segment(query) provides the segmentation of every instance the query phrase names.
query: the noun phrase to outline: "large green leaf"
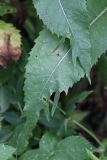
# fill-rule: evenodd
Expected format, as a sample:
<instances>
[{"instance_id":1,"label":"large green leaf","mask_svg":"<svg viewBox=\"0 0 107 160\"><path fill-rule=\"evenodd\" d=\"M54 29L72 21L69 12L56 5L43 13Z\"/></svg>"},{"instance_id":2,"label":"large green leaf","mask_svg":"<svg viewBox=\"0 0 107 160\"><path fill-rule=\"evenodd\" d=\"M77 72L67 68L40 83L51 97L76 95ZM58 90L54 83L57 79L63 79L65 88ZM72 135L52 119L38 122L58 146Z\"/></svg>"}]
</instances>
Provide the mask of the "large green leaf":
<instances>
[{"instance_id":1,"label":"large green leaf","mask_svg":"<svg viewBox=\"0 0 107 160\"><path fill-rule=\"evenodd\" d=\"M82 66L87 74L89 73L89 69L91 68L91 46L89 36L89 30L88 25L89 27L89 22L87 13L86 0L53 0L55 1L47 0L34 0L34 3L38 13L40 17L50 30L55 33L63 36L68 37L68 32L71 36L70 37L72 41L72 54L74 65L75 63L77 57L78 57L80 61Z\"/></svg>"},{"instance_id":2,"label":"large green leaf","mask_svg":"<svg viewBox=\"0 0 107 160\"><path fill-rule=\"evenodd\" d=\"M56 36L51 34L49 31L45 30L44 31L40 33L40 36L36 42L36 44L32 50L30 54L29 61L27 65L26 70L25 92L25 96L26 106L31 106L37 107L34 105L39 103L37 103L38 101L43 101L43 97L46 98L50 98L49 97L54 91L58 91L60 92L64 91L67 92L69 87L73 85L76 82L82 77L84 76L84 73L82 69L78 63L77 62L77 67L74 67L72 60L72 54L71 50L67 45L63 43L58 47L58 44L59 46L61 40L56 37ZM35 102L35 98L36 100L36 104Z\"/></svg>"},{"instance_id":3,"label":"large green leaf","mask_svg":"<svg viewBox=\"0 0 107 160\"><path fill-rule=\"evenodd\" d=\"M36 126L36 123L39 117L40 112L43 108L47 113L48 111L48 103L46 102L49 98L52 93L56 91L62 92L61 91L65 90L67 93L69 86L71 86L81 78L85 75L82 69L77 62L77 67L75 68L72 62L71 54L71 50L69 48L66 44L64 46L63 44L59 45L61 41L60 39L53 35L49 32L50 31L45 30L40 33L40 35L38 39L37 38L36 44L32 50L30 54L29 61L26 68L26 73L25 78L26 76L24 91L25 89L25 107L24 109L25 113L24 113L27 118L25 122L16 128L11 140L10 139L10 144L17 148L17 153L23 152L25 148L28 144L28 140L32 133L33 128Z\"/></svg>"},{"instance_id":4,"label":"large green leaf","mask_svg":"<svg viewBox=\"0 0 107 160\"><path fill-rule=\"evenodd\" d=\"M67 45L62 43L60 45L61 40L56 37L56 36L51 34L49 31L45 30L41 32L36 44L32 50L30 54L29 61L26 68L26 73L25 78L26 76L25 85L25 102L26 106L25 107L25 111L30 110L31 108L35 109L35 114L39 115L39 114L42 109L48 112L48 102L49 98L53 92L60 92L64 91L67 93L69 87L79 80L84 76L84 73L82 69L78 63L77 62L77 67L74 67L72 60L71 50Z\"/></svg>"},{"instance_id":5,"label":"large green leaf","mask_svg":"<svg viewBox=\"0 0 107 160\"><path fill-rule=\"evenodd\" d=\"M90 150L91 151L93 150L92 147L88 141L87 141L82 137L78 136L74 136L66 138L60 141L57 137L54 136L49 133L46 133L42 138L40 144L40 149L26 152L22 157L21 160L46 160L44 159L51 160L85 160L87 158L86 149Z\"/></svg>"},{"instance_id":6,"label":"large green leaf","mask_svg":"<svg viewBox=\"0 0 107 160\"><path fill-rule=\"evenodd\" d=\"M61 40L56 37L56 36L51 34L49 31L45 30L41 32L36 44L32 50L30 54L29 61L26 68L25 95L25 101L26 105L25 107L25 111L29 109L30 108L35 108L35 111L38 115L41 109L47 109L47 105L46 101L48 100L52 93L57 91L61 92L63 91L67 92L69 87L70 86L71 86L81 78L85 75L82 69L77 62L77 68L74 67L71 56L71 49L65 44L60 44Z\"/></svg>"},{"instance_id":7,"label":"large green leaf","mask_svg":"<svg viewBox=\"0 0 107 160\"><path fill-rule=\"evenodd\" d=\"M50 28L52 32L56 33L61 36L70 37L72 31L72 49L76 48L76 51L83 49L81 51L77 52L72 61L72 56L71 51L66 44L61 44L61 39L56 37L46 30L40 33L40 35L36 42L36 44L30 53L30 57L26 68L25 83L25 106L24 110L26 118L26 122L17 127L13 136L12 142L13 146L18 146L16 147L19 152L23 152L25 148L28 144L28 139L32 134L32 130L35 126L39 117L40 112L42 109L48 112L48 103L49 98L52 93L57 91L59 92L63 91L67 92L68 88L72 86L76 82L80 80L85 74L83 69L82 69L79 64L76 60L76 68L73 64L73 61L76 57L83 58L83 63L80 61L85 70L89 71L94 63L96 63L98 57L106 50L107 46L107 28L106 30L107 23L106 19L107 15L106 10L106 2L101 4L96 1L87 0L88 8L89 11L88 16L85 17L84 13L86 10L81 11L81 7L86 7L84 1L70 1L66 2L64 0L58 1L54 1L45 0L47 1L39 0L34 0L35 5L37 9L37 12L39 12L38 7L41 9L41 13L45 6L45 11L43 15L47 16L46 23L49 19L49 23L52 28ZM90 26L89 24L90 31L90 35L92 47L91 51L85 53L84 50L88 51L89 47L89 38L86 38L89 33L87 25L88 21L89 23L88 17L89 15L90 21ZM72 2L74 2L74 6L75 10L69 10L71 5L73 8ZM64 26L65 29L61 28L60 32L56 30ZM84 4L78 9L78 5L83 3ZM74 42L73 35L77 37ZM96 2L96 10L93 9ZM91 64L90 61L90 54L91 52ZM77 18L79 13L80 19ZM79 35L80 31L81 29L82 33ZM78 43L77 39L80 38ZM69 2L69 5L65 3ZM76 16L73 16L75 12ZM58 4L56 6L55 2ZM76 12L80 9L78 14L78 12ZM87 42L82 42L85 40ZM54 12L52 9L53 6ZM63 15L63 18L60 16ZM91 13L93 10L93 14ZM55 30L53 31L53 27ZM45 5L48 4L48 6Z\"/></svg>"},{"instance_id":8,"label":"large green leaf","mask_svg":"<svg viewBox=\"0 0 107 160\"><path fill-rule=\"evenodd\" d=\"M8 160L12 155L15 151L15 149L13 147L2 144L0 144L0 160Z\"/></svg>"},{"instance_id":9,"label":"large green leaf","mask_svg":"<svg viewBox=\"0 0 107 160\"><path fill-rule=\"evenodd\" d=\"M106 22L107 14L107 1L105 0L102 1L98 0L87 0L87 7L86 6L86 0L53 0L55 1L47 0L33 0L34 2L35 7L37 10L37 12L44 23L52 32L66 37L70 37L69 35L71 34L73 53L73 60L75 60L77 56L78 57L87 74L88 74L89 68L91 68L93 64L95 64L101 55L107 48L107 29L106 31L107 25L107 20ZM86 7L87 8L88 6L88 16ZM92 47L91 51L89 50L92 45ZM89 24L89 20L90 18L90 22ZM89 36L89 32L90 30L90 34ZM89 38L90 36L90 40L89 42ZM91 42L91 46L90 45L90 41ZM90 66L91 64L91 67L87 67Z\"/></svg>"}]
</instances>

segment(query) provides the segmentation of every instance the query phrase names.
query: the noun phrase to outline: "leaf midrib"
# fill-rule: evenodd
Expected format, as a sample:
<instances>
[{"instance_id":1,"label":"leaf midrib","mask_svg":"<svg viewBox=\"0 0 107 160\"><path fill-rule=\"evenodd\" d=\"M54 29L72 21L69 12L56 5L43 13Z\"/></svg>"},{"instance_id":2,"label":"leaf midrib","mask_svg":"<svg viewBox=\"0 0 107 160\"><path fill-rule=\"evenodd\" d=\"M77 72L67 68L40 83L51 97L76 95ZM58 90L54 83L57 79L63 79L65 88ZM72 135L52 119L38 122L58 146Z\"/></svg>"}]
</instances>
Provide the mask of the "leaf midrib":
<instances>
[{"instance_id":1,"label":"leaf midrib","mask_svg":"<svg viewBox=\"0 0 107 160\"><path fill-rule=\"evenodd\" d=\"M50 75L45 83L43 88L41 94L42 95L46 87L47 83L48 83L55 72L56 70L63 61L70 51L72 49L70 48L64 55L57 64Z\"/></svg>"}]
</instances>

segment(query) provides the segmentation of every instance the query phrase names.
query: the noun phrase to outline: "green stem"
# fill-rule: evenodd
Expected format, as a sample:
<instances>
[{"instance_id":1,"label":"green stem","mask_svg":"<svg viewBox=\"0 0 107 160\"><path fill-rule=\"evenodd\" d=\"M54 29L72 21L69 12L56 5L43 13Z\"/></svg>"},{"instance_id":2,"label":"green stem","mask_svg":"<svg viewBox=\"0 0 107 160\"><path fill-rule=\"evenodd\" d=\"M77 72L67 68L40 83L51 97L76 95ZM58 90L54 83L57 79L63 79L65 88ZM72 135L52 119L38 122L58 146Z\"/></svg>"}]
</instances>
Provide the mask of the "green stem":
<instances>
[{"instance_id":1,"label":"green stem","mask_svg":"<svg viewBox=\"0 0 107 160\"><path fill-rule=\"evenodd\" d=\"M87 133L97 142L100 146L104 146L103 145L100 141L94 134L81 124L74 120L73 122Z\"/></svg>"}]
</instances>

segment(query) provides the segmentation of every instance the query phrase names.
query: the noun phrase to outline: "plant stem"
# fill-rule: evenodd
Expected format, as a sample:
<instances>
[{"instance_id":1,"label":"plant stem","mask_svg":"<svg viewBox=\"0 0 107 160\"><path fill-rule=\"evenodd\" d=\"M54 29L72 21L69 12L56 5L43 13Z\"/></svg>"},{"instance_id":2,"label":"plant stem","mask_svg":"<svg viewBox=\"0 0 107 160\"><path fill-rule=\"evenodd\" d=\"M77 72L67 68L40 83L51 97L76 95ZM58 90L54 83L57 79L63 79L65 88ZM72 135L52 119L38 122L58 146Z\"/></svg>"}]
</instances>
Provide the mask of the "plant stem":
<instances>
[{"instance_id":1,"label":"plant stem","mask_svg":"<svg viewBox=\"0 0 107 160\"><path fill-rule=\"evenodd\" d=\"M104 146L103 145L100 141L94 134L81 124L74 120L73 122L87 133L97 142L100 146Z\"/></svg>"}]
</instances>

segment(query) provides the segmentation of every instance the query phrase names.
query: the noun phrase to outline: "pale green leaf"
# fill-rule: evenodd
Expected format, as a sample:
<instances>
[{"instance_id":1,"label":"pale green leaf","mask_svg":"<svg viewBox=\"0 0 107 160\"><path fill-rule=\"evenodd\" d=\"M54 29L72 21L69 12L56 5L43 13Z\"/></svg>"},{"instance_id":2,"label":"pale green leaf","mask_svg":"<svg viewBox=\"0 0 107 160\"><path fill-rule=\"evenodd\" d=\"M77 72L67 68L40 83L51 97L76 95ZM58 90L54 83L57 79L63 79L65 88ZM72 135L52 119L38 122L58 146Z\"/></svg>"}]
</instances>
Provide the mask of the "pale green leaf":
<instances>
[{"instance_id":1,"label":"pale green leaf","mask_svg":"<svg viewBox=\"0 0 107 160\"><path fill-rule=\"evenodd\" d=\"M94 0L71 0L73 1L67 0L57 0L53 1L49 0L33 0L34 2L35 7L37 10L37 12L44 23L52 32L66 37L70 37L69 35L71 34L73 54L73 60L75 60L78 56L82 66L85 70L87 75L90 68L91 70L92 65L96 63L101 54L104 53L107 48L107 33L106 29L107 23L106 19L107 15L107 1L105 0L102 1L98 0L92 1ZM87 1L87 5L86 7L86 3ZM87 9L88 7L88 11L87 13ZM90 40L89 42L89 38L90 36ZM91 50L89 49L92 48Z\"/></svg>"},{"instance_id":2,"label":"pale green leaf","mask_svg":"<svg viewBox=\"0 0 107 160\"><path fill-rule=\"evenodd\" d=\"M12 147L7 145L1 144L0 145L0 160L8 160L12 155L15 151L16 150Z\"/></svg>"},{"instance_id":3,"label":"pale green leaf","mask_svg":"<svg viewBox=\"0 0 107 160\"><path fill-rule=\"evenodd\" d=\"M50 135L52 134L46 133L41 140L40 149L32 151L29 151L24 154L21 159L22 160L31 160L29 159L36 160L45 160L43 159L52 160L85 160L87 158L86 149L92 151L93 149L90 143L82 137L78 136L74 136L63 139L64 140L56 141L56 139L57 137Z\"/></svg>"},{"instance_id":4,"label":"pale green leaf","mask_svg":"<svg viewBox=\"0 0 107 160\"><path fill-rule=\"evenodd\" d=\"M52 0L33 0L35 8L37 9L37 13L41 19L42 19L44 23L48 28L49 29L50 29L52 33L55 33L59 35L59 36L61 35L65 37L69 37L70 36L70 32L68 24L62 10L58 0L50 1Z\"/></svg>"},{"instance_id":5,"label":"pale green leaf","mask_svg":"<svg viewBox=\"0 0 107 160\"><path fill-rule=\"evenodd\" d=\"M49 31L45 30L44 31L40 33L40 36L36 42L36 44L32 50L30 54L29 62L28 63L26 69L25 93L25 103L26 101L25 111L29 110L31 108L35 108L35 112L39 115L41 109L46 110L47 110L48 106L48 104L46 103L53 92L60 92L64 91L67 93L69 86L71 86L76 82L83 76L84 76L84 73L82 69L77 62L77 68L74 67L71 56L71 51L67 45L65 44L66 45L61 44L57 49L57 47L60 42L60 38L59 40L55 35L52 35Z\"/></svg>"},{"instance_id":6,"label":"pale green leaf","mask_svg":"<svg viewBox=\"0 0 107 160\"><path fill-rule=\"evenodd\" d=\"M30 136L31 138L33 128L36 126L36 123L39 117L40 112L42 109L46 111L48 110L48 103L44 100L48 100L52 93L56 91L68 91L69 86L71 86L76 82L82 77L84 76L84 73L82 69L77 62L77 67L75 68L72 62L71 53L70 49L65 45L65 46L62 44L57 48L60 42L60 39L53 35L48 31L44 30L45 31L41 32L39 37L36 42L36 44L32 50L30 54L29 61L26 68L26 73L25 78L26 76L24 91L25 89L25 104L26 104L24 109L26 117L26 122L17 127L10 142L10 144L16 147L18 153L23 152L23 151L26 147L28 144L28 140Z\"/></svg>"},{"instance_id":7,"label":"pale green leaf","mask_svg":"<svg viewBox=\"0 0 107 160\"><path fill-rule=\"evenodd\" d=\"M60 140L58 137L52 134L48 133L44 134L40 142L40 149L46 152L50 152L56 148L56 145Z\"/></svg>"},{"instance_id":8,"label":"pale green leaf","mask_svg":"<svg viewBox=\"0 0 107 160\"><path fill-rule=\"evenodd\" d=\"M71 35L72 54L72 57L75 65L75 62L77 58L78 57L82 66L84 69L86 74L88 75L89 72L91 67L91 45L89 37L89 27L88 29L89 23L87 11L86 0L59 0L59 3L70 29Z\"/></svg>"},{"instance_id":9,"label":"pale green leaf","mask_svg":"<svg viewBox=\"0 0 107 160\"><path fill-rule=\"evenodd\" d=\"M70 34L70 38L72 43L72 55L74 64L76 64L76 60L78 56L79 59L81 64L84 69L86 74L88 75L91 67L91 46L89 36L89 22L88 17L86 4L86 0L53 0L55 1L47 0L34 0L34 4L40 17L47 26L52 32L63 36L68 37L68 33Z\"/></svg>"},{"instance_id":10,"label":"pale green leaf","mask_svg":"<svg viewBox=\"0 0 107 160\"><path fill-rule=\"evenodd\" d=\"M16 142L16 136L14 144L16 146L18 141L18 147L20 151L25 149L26 145L27 147L29 137L32 135L32 129L34 128L39 117L40 112L43 108L43 110L48 111L48 105L47 101L49 100L50 95L54 92L59 91L59 92L63 91L67 92L68 88L72 86L76 82L80 80L84 75L84 71L76 60L76 68L73 64L72 57L74 55L73 60L79 57L79 59L87 74L91 68L92 65L95 64L98 58L107 48L107 23L106 16L107 18L106 5L106 0L100 4L101 1L97 1L87 0L88 8L89 13L87 17L86 5L85 1L73 1L75 0L69 2L69 0L65 1L63 0L59 1L57 0L53 1L45 0L47 1L39 0L33 0L38 13L43 20L43 21L51 31L59 35L66 37L70 37L71 33L72 44L72 48L75 53L71 53L71 49L66 45L60 44L61 39L56 37L56 36L51 34L50 32L46 31L41 32L39 37L36 42L36 44L32 50L30 54L29 61L26 68L25 83L25 109L24 109L27 121L22 125L20 132L20 128L15 131L15 135L17 134L18 139ZM88 26L90 29L90 41L89 40L89 33ZM90 42L91 42L92 48L90 52ZM25 133L27 128L29 133ZM79 4L84 4L80 7L79 8ZM96 4L95 10L93 9ZM67 1L70 4L66 4ZM90 24L88 23L90 18ZM75 7L71 9L70 7ZM79 14L79 19L77 18ZM79 42L77 41L79 37ZM76 39L73 38L76 36ZM80 31L82 32L80 35ZM71 3L74 2L74 4Z\"/></svg>"},{"instance_id":11,"label":"pale green leaf","mask_svg":"<svg viewBox=\"0 0 107 160\"><path fill-rule=\"evenodd\" d=\"M48 98L53 92L58 91L60 92L65 91L67 92L69 87L71 86L81 78L84 74L83 70L81 68L77 62L77 67L74 67L72 60L72 55L71 51L66 44L62 44L56 49L60 41L56 36L52 35L49 31L45 30L44 31L40 33L40 36L36 42L36 44L32 50L30 54L29 62L28 62L26 70L25 92L26 109L27 107L32 105L32 106L36 107L37 102L43 101L43 98ZM36 98L36 102L35 104L35 100Z\"/></svg>"}]
</instances>

